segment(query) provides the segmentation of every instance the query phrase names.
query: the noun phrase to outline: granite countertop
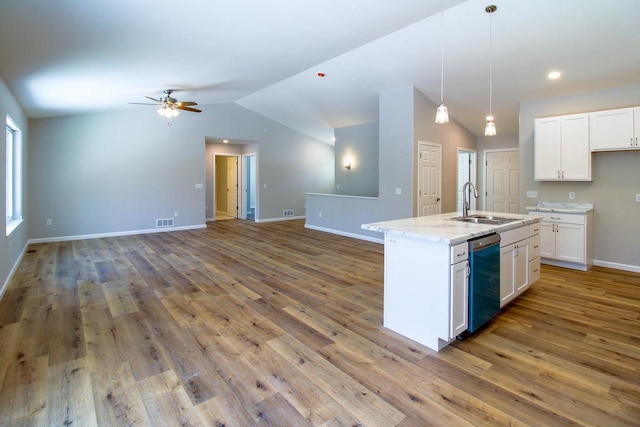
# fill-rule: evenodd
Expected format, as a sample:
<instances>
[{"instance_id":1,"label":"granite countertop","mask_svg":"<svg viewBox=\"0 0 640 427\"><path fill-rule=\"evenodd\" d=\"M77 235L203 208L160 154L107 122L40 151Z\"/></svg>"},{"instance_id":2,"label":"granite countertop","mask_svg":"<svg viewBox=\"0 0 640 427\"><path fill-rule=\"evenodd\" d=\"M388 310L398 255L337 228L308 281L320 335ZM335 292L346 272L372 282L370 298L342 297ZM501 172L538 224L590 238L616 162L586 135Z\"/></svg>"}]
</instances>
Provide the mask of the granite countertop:
<instances>
[{"instance_id":1,"label":"granite countertop","mask_svg":"<svg viewBox=\"0 0 640 427\"><path fill-rule=\"evenodd\" d=\"M534 214L528 215L483 211L469 211L469 215L477 214L488 215L517 219L517 221L499 225L479 224L451 220L451 218L462 216L462 212L453 212L444 214L409 218L361 225L362 229L415 238L451 245L463 243L472 238L496 232L502 232L540 221L542 217Z\"/></svg>"},{"instance_id":2,"label":"granite countertop","mask_svg":"<svg viewBox=\"0 0 640 427\"><path fill-rule=\"evenodd\" d=\"M585 214L594 209L593 204L583 203L576 203L554 202L538 201L536 206L526 207L527 212L551 212L564 213L581 214Z\"/></svg>"}]
</instances>

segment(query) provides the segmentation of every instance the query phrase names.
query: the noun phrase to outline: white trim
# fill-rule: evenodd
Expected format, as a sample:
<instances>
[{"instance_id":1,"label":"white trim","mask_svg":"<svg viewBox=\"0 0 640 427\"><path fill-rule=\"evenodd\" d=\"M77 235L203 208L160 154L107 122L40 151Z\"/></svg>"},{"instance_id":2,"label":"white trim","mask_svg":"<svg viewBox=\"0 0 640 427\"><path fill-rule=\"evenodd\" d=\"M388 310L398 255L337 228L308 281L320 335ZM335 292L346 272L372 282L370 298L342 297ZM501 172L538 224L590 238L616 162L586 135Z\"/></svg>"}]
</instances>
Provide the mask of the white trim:
<instances>
[{"instance_id":1,"label":"white trim","mask_svg":"<svg viewBox=\"0 0 640 427\"><path fill-rule=\"evenodd\" d=\"M582 264L563 261L546 258L541 257L540 261L542 265L543 264L572 269L577 270L583 271L587 271L590 267L586 264Z\"/></svg>"},{"instance_id":2,"label":"white trim","mask_svg":"<svg viewBox=\"0 0 640 427\"><path fill-rule=\"evenodd\" d=\"M27 241L27 243L22 250L20 254L9 273L5 282L0 289L0 298L1 300L4 295L5 291L6 291L11 280L18 268L21 263L24 256L28 247L29 243Z\"/></svg>"},{"instance_id":3,"label":"white trim","mask_svg":"<svg viewBox=\"0 0 640 427\"><path fill-rule=\"evenodd\" d=\"M64 236L45 238L30 239L27 244L67 241L80 240L101 238L125 236L143 234L148 234L157 233L189 230L207 228L206 224L202 224L198 225L175 227L161 228L147 229L118 232L105 233L82 235L68 236Z\"/></svg>"},{"instance_id":4,"label":"white trim","mask_svg":"<svg viewBox=\"0 0 640 427\"><path fill-rule=\"evenodd\" d=\"M278 217L272 218L260 219L256 218L254 222L258 223L273 222L284 221L293 220L306 219L306 216L295 216L291 217Z\"/></svg>"},{"instance_id":5,"label":"white trim","mask_svg":"<svg viewBox=\"0 0 640 427\"><path fill-rule=\"evenodd\" d=\"M593 265L603 267L615 269L628 271L633 272L640 273L640 266L630 265L611 262L609 261L593 260Z\"/></svg>"},{"instance_id":6,"label":"white trim","mask_svg":"<svg viewBox=\"0 0 640 427\"><path fill-rule=\"evenodd\" d=\"M354 238L371 242L376 243L383 244L385 239L375 238L371 237L353 233L332 229L311 225L305 223L305 228L311 229L338 235L346 237Z\"/></svg>"}]
</instances>

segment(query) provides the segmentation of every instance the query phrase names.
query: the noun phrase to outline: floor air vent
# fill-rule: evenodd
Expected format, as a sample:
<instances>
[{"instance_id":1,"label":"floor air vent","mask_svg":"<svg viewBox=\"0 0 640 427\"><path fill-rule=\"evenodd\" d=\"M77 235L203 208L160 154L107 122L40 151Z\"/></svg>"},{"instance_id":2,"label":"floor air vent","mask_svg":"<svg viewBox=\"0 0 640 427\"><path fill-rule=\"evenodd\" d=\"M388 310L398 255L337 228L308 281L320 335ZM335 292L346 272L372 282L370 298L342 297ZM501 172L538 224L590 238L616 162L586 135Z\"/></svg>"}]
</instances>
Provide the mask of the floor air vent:
<instances>
[{"instance_id":1,"label":"floor air vent","mask_svg":"<svg viewBox=\"0 0 640 427\"><path fill-rule=\"evenodd\" d=\"M283 212L283 216L286 217L290 217L294 216L294 210L290 209L292 210L284 210Z\"/></svg>"},{"instance_id":2,"label":"floor air vent","mask_svg":"<svg viewBox=\"0 0 640 427\"><path fill-rule=\"evenodd\" d=\"M174 218L168 218L166 219L157 219L156 222L156 226L157 228L168 227L173 227L174 225Z\"/></svg>"}]
</instances>

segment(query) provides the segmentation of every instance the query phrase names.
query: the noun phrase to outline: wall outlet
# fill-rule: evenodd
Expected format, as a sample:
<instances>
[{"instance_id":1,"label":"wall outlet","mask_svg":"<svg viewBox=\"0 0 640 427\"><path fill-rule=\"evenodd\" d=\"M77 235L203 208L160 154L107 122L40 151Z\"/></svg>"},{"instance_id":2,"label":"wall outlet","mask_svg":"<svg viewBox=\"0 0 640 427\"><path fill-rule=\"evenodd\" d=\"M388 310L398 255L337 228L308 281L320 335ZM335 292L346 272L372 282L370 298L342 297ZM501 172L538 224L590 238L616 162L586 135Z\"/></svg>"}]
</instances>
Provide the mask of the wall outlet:
<instances>
[{"instance_id":1,"label":"wall outlet","mask_svg":"<svg viewBox=\"0 0 640 427\"><path fill-rule=\"evenodd\" d=\"M52 224L52 219L46 219L46 224L47 226L51 226Z\"/></svg>"},{"instance_id":2,"label":"wall outlet","mask_svg":"<svg viewBox=\"0 0 640 427\"><path fill-rule=\"evenodd\" d=\"M396 188L395 190L395 194L397 195L401 195L402 193L402 192L401 188Z\"/></svg>"},{"instance_id":3,"label":"wall outlet","mask_svg":"<svg viewBox=\"0 0 640 427\"><path fill-rule=\"evenodd\" d=\"M322 212L319 212L318 215L319 218L322 218Z\"/></svg>"},{"instance_id":4,"label":"wall outlet","mask_svg":"<svg viewBox=\"0 0 640 427\"><path fill-rule=\"evenodd\" d=\"M174 217L178 217L179 216L179 212L177 211L174 212Z\"/></svg>"},{"instance_id":5,"label":"wall outlet","mask_svg":"<svg viewBox=\"0 0 640 427\"><path fill-rule=\"evenodd\" d=\"M526 197L529 198L537 198L538 196L537 191L527 191L526 193Z\"/></svg>"},{"instance_id":6,"label":"wall outlet","mask_svg":"<svg viewBox=\"0 0 640 427\"><path fill-rule=\"evenodd\" d=\"M203 189L203 184L201 183L196 183L195 185L195 189Z\"/></svg>"},{"instance_id":7,"label":"wall outlet","mask_svg":"<svg viewBox=\"0 0 640 427\"><path fill-rule=\"evenodd\" d=\"M569 198L570 200L574 200L575 198L575 192L569 192Z\"/></svg>"},{"instance_id":8,"label":"wall outlet","mask_svg":"<svg viewBox=\"0 0 640 427\"><path fill-rule=\"evenodd\" d=\"M640 193L636 193L635 201L638 202L640 202Z\"/></svg>"},{"instance_id":9,"label":"wall outlet","mask_svg":"<svg viewBox=\"0 0 640 427\"><path fill-rule=\"evenodd\" d=\"M339 189L340 189L340 184L336 184L336 188Z\"/></svg>"}]
</instances>

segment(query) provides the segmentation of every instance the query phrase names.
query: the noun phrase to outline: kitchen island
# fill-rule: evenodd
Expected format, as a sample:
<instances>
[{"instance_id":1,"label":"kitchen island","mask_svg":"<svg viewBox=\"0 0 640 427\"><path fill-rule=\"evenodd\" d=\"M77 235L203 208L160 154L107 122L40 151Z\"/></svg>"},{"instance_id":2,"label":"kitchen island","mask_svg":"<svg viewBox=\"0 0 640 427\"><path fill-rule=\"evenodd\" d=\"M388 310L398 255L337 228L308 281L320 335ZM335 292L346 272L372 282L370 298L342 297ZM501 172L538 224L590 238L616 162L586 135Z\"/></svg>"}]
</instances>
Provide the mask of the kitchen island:
<instances>
[{"instance_id":1,"label":"kitchen island","mask_svg":"<svg viewBox=\"0 0 640 427\"><path fill-rule=\"evenodd\" d=\"M500 306L506 304L529 287L539 276L539 232L540 216L478 211L470 211L469 215L495 216L509 219L511 221L498 224L471 223L455 220L463 214L458 212L429 216L409 218L361 225L363 229L384 233L384 326L438 352L461 334L467 330L469 315L468 311L469 293L468 287L469 267L469 240L497 232L501 236L500 253Z\"/></svg>"}]
</instances>

